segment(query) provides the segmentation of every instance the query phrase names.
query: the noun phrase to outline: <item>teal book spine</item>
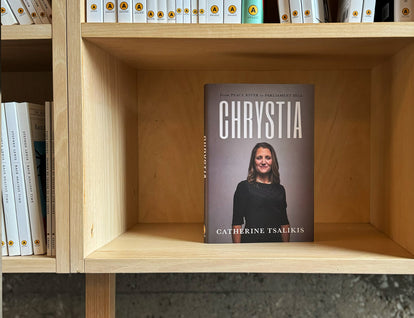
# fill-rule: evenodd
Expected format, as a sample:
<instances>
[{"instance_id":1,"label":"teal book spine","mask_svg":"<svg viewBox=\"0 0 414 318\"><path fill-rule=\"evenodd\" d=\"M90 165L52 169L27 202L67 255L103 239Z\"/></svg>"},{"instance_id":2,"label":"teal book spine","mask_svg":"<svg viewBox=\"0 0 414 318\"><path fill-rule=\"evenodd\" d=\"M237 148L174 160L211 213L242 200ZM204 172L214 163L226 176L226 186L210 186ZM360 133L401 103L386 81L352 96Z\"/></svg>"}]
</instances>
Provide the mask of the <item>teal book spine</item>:
<instances>
[{"instance_id":1,"label":"teal book spine","mask_svg":"<svg viewBox=\"0 0 414 318\"><path fill-rule=\"evenodd\" d=\"M259 24L264 22L264 9L263 0L243 0L243 3L242 8L243 6L242 15L242 23L249 24Z\"/></svg>"}]
</instances>

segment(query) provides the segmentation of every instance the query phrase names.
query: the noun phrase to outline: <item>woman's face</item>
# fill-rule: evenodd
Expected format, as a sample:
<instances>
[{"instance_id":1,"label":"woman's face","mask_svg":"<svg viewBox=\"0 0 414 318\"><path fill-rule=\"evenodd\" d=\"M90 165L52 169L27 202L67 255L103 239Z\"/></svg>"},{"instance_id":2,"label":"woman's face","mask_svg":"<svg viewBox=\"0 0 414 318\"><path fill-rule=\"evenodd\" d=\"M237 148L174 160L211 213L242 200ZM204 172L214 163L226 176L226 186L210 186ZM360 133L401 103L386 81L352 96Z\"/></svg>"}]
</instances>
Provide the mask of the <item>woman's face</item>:
<instances>
[{"instance_id":1,"label":"woman's face","mask_svg":"<svg viewBox=\"0 0 414 318\"><path fill-rule=\"evenodd\" d=\"M255 161L255 167L257 172L261 174L267 174L271 172L272 160L272 158L270 150L265 148L260 147L256 152Z\"/></svg>"}]
</instances>

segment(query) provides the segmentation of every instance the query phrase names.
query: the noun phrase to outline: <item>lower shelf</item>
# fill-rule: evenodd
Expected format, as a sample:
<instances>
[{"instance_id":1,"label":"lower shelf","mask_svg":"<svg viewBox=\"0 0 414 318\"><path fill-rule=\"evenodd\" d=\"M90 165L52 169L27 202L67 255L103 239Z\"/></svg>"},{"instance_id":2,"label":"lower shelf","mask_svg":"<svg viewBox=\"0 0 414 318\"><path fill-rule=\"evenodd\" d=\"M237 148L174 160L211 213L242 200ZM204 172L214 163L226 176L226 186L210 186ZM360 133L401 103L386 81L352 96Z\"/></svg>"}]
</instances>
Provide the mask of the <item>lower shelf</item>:
<instances>
[{"instance_id":1,"label":"lower shelf","mask_svg":"<svg viewBox=\"0 0 414 318\"><path fill-rule=\"evenodd\" d=\"M56 273L56 260L54 257L50 257L43 255L37 256L15 256L11 257L7 256L2 258L2 269L3 273Z\"/></svg>"},{"instance_id":2,"label":"lower shelf","mask_svg":"<svg viewBox=\"0 0 414 318\"><path fill-rule=\"evenodd\" d=\"M91 273L189 272L239 272L310 273L367 273L414 274L414 255L408 252L369 224L315 224L315 242L295 243L215 244L203 244L202 224L139 224L134 227L108 244L87 256L85 260L85 271Z\"/></svg>"}]
</instances>

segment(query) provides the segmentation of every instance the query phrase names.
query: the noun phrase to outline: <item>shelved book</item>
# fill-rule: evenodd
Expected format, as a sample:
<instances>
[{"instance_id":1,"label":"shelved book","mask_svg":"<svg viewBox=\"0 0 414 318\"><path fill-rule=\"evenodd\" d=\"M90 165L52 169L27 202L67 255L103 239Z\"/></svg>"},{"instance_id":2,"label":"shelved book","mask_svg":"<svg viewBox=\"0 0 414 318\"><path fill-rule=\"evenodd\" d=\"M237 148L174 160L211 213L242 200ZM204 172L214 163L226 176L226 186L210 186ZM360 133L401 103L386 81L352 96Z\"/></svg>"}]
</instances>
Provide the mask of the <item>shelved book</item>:
<instances>
[{"instance_id":1,"label":"shelved book","mask_svg":"<svg viewBox=\"0 0 414 318\"><path fill-rule=\"evenodd\" d=\"M1 0L1 25L8 25L19 24L23 25L36 24L50 24L52 20L52 11L51 6L48 0Z\"/></svg>"},{"instance_id":2,"label":"shelved book","mask_svg":"<svg viewBox=\"0 0 414 318\"><path fill-rule=\"evenodd\" d=\"M222 243L293 242L313 241L314 230L314 85L296 84L207 84L204 89L205 117L204 163L205 197L205 243Z\"/></svg>"}]
</instances>

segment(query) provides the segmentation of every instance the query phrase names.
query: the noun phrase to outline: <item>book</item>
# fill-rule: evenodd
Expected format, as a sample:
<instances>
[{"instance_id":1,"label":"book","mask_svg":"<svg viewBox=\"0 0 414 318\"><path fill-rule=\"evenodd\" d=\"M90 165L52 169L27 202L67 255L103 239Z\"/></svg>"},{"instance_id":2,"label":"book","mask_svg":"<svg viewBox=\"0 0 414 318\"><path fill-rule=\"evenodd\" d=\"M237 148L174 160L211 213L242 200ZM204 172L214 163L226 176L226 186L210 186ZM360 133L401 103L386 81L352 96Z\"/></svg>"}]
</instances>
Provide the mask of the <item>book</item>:
<instances>
[{"instance_id":1,"label":"book","mask_svg":"<svg viewBox=\"0 0 414 318\"><path fill-rule=\"evenodd\" d=\"M205 185L205 243L313 241L314 223L314 85L291 84L207 84L204 91L205 107L205 147L204 151L205 165L204 175Z\"/></svg>"},{"instance_id":2,"label":"book","mask_svg":"<svg viewBox=\"0 0 414 318\"><path fill-rule=\"evenodd\" d=\"M338 6L338 22L353 23L359 23L363 20L361 20L363 7L363 0L340 0Z\"/></svg>"},{"instance_id":3,"label":"book","mask_svg":"<svg viewBox=\"0 0 414 318\"><path fill-rule=\"evenodd\" d=\"M24 4L22 0L8 0L8 2L13 13L19 24L24 25L33 24L33 21Z\"/></svg>"},{"instance_id":4,"label":"book","mask_svg":"<svg viewBox=\"0 0 414 318\"><path fill-rule=\"evenodd\" d=\"M34 6L33 5L31 0L23 0L23 2L26 8L29 15L30 15L32 19L35 24L42 24L42 22L39 15L38 14Z\"/></svg>"},{"instance_id":5,"label":"book","mask_svg":"<svg viewBox=\"0 0 414 318\"><path fill-rule=\"evenodd\" d=\"M157 7L157 0L147 0L147 23L157 23L157 15L156 15L158 10Z\"/></svg>"},{"instance_id":6,"label":"book","mask_svg":"<svg viewBox=\"0 0 414 318\"><path fill-rule=\"evenodd\" d=\"M52 131L51 123L51 111L52 103L47 101L45 104L45 135L46 157L46 173L45 184L46 194L46 230L47 254L48 256L52 256L52 202L52 182L51 177L52 171L51 164L52 166L51 153L51 129Z\"/></svg>"},{"instance_id":7,"label":"book","mask_svg":"<svg viewBox=\"0 0 414 318\"><path fill-rule=\"evenodd\" d=\"M7 235L7 243L9 254L9 256L16 256L21 254L16 210L14 190L13 184L11 162L9 147L8 136L4 104L2 103L0 108L1 112L1 152L2 174L2 196L5 224Z\"/></svg>"},{"instance_id":8,"label":"book","mask_svg":"<svg viewBox=\"0 0 414 318\"><path fill-rule=\"evenodd\" d=\"M10 159L12 170L12 175L15 199L17 220L21 251L21 255L33 255L33 244L31 236L31 231L29 215L28 202L26 192L26 183L24 175L24 171L22 157L22 148L19 135L19 131L17 109L17 103L13 102L5 103L5 110L7 130L9 145Z\"/></svg>"},{"instance_id":9,"label":"book","mask_svg":"<svg viewBox=\"0 0 414 318\"><path fill-rule=\"evenodd\" d=\"M244 0L243 2L242 13L242 23L247 24L260 24L264 22L264 5L263 0Z\"/></svg>"},{"instance_id":10,"label":"book","mask_svg":"<svg viewBox=\"0 0 414 318\"><path fill-rule=\"evenodd\" d=\"M40 3L46 13L46 15L50 23L52 23L52 8L50 4L49 0L39 0Z\"/></svg>"},{"instance_id":11,"label":"book","mask_svg":"<svg viewBox=\"0 0 414 318\"><path fill-rule=\"evenodd\" d=\"M303 23L302 0L289 0L290 2L290 9L291 15L290 13L292 23Z\"/></svg>"},{"instance_id":12,"label":"book","mask_svg":"<svg viewBox=\"0 0 414 318\"><path fill-rule=\"evenodd\" d=\"M2 249L2 256L8 256L7 240L6 235L5 224L3 210L3 204L1 198L0 201L1 219L1 223L2 229L1 227L2 235L2 243L1 241Z\"/></svg>"},{"instance_id":13,"label":"book","mask_svg":"<svg viewBox=\"0 0 414 318\"><path fill-rule=\"evenodd\" d=\"M133 22L136 23L145 23L147 22L146 11L146 1L140 0L134 0L133 3Z\"/></svg>"},{"instance_id":14,"label":"book","mask_svg":"<svg viewBox=\"0 0 414 318\"><path fill-rule=\"evenodd\" d=\"M199 17L198 8L198 0L191 0L190 7L191 5L191 23L196 24L198 23L198 15Z\"/></svg>"},{"instance_id":15,"label":"book","mask_svg":"<svg viewBox=\"0 0 414 318\"><path fill-rule=\"evenodd\" d=\"M176 8L175 12L176 16L176 23L183 23L183 0L176 0Z\"/></svg>"},{"instance_id":16,"label":"book","mask_svg":"<svg viewBox=\"0 0 414 318\"><path fill-rule=\"evenodd\" d=\"M132 2L132 0L126 0L122 1L118 1L117 17L117 22L120 23L132 23L133 19Z\"/></svg>"},{"instance_id":17,"label":"book","mask_svg":"<svg viewBox=\"0 0 414 318\"><path fill-rule=\"evenodd\" d=\"M207 15L206 17L207 23L215 23L220 24L224 22L223 11L223 7L224 5L223 0L207 0Z\"/></svg>"},{"instance_id":18,"label":"book","mask_svg":"<svg viewBox=\"0 0 414 318\"><path fill-rule=\"evenodd\" d=\"M32 3L36 11L37 12L40 19L43 24L50 24L50 22L47 16L45 9L41 3L40 0L31 0Z\"/></svg>"},{"instance_id":19,"label":"book","mask_svg":"<svg viewBox=\"0 0 414 318\"><path fill-rule=\"evenodd\" d=\"M18 22L15 17L7 1L8 0L1 0L1 24L4 25L13 25L18 24Z\"/></svg>"},{"instance_id":20,"label":"book","mask_svg":"<svg viewBox=\"0 0 414 318\"><path fill-rule=\"evenodd\" d=\"M15 103L22 157L23 171L24 175L27 203L29 215L31 234L33 245L33 252L35 255L46 254L46 246L44 224L39 181L39 175L37 167L36 152L36 147L39 151L39 154L44 152L41 148L44 143L45 137L45 110L44 105L40 105L31 103Z\"/></svg>"},{"instance_id":21,"label":"book","mask_svg":"<svg viewBox=\"0 0 414 318\"><path fill-rule=\"evenodd\" d=\"M167 19L167 23L176 23L176 12L175 14L176 6L176 1L174 0L167 0L167 10L168 14Z\"/></svg>"},{"instance_id":22,"label":"book","mask_svg":"<svg viewBox=\"0 0 414 318\"><path fill-rule=\"evenodd\" d=\"M167 23L167 0L157 0L157 23Z\"/></svg>"},{"instance_id":23,"label":"book","mask_svg":"<svg viewBox=\"0 0 414 318\"><path fill-rule=\"evenodd\" d=\"M200 0L198 1L199 15L199 23L202 24L207 23L207 0Z\"/></svg>"},{"instance_id":24,"label":"book","mask_svg":"<svg viewBox=\"0 0 414 318\"><path fill-rule=\"evenodd\" d=\"M117 21L117 6L115 1L111 0L104 0L103 7L104 12L103 15L103 22L106 23L116 23Z\"/></svg>"},{"instance_id":25,"label":"book","mask_svg":"<svg viewBox=\"0 0 414 318\"><path fill-rule=\"evenodd\" d=\"M86 21L92 23L99 23L103 22L103 0L87 0L86 17Z\"/></svg>"},{"instance_id":26,"label":"book","mask_svg":"<svg viewBox=\"0 0 414 318\"><path fill-rule=\"evenodd\" d=\"M324 23L325 21L325 11L324 0L302 0L303 22L306 23Z\"/></svg>"},{"instance_id":27,"label":"book","mask_svg":"<svg viewBox=\"0 0 414 318\"><path fill-rule=\"evenodd\" d=\"M54 111L53 102L50 102L50 161L51 169L50 173L51 193L51 248L52 256L56 256L56 219L55 214L56 210L55 199L55 154L54 149L55 151L54 136Z\"/></svg>"},{"instance_id":28,"label":"book","mask_svg":"<svg viewBox=\"0 0 414 318\"><path fill-rule=\"evenodd\" d=\"M241 17L242 13L242 0L224 0L224 23L229 24L240 24L242 19Z\"/></svg>"},{"instance_id":29,"label":"book","mask_svg":"<svg viewBox=\"0 0 414 318\"><path fill-rule=\"evenodd\" d=\"M363 6L362 17L361 22L365 23L366 22L374 22L376 0L364 0L363 2Z\"/></svg>"},{"instance_id":30,"label":"book","mask_svg":"<svg viewBox=\"0 0 414 318\"><path fill-rule=\"evenodd\" d=\"M414 8L414 0L395 0L394 3L394 21L397 22L407 22L414 21L414 16L413 12Z\"/></svg>"},{"instance_id":31,"label":"book","mask_svg":"<svg viewBox=\"0 0 414 318\"><path fill-rule=\"evenodd\" d=\"M290 13L290 9L289 0L279 0L277 1L278 5L278 8L280 23L291 23Z\"/></svg>"},{"instance_id":32,"label":"book","mask_svg":"<svg viewBox=\"0 0 414 318\"><path fill-rule=\"evenodd\" d=\"M191 23L191 0L183 0L183 22L184 24L188 24Z\"/></svg>"}]
</instances>

